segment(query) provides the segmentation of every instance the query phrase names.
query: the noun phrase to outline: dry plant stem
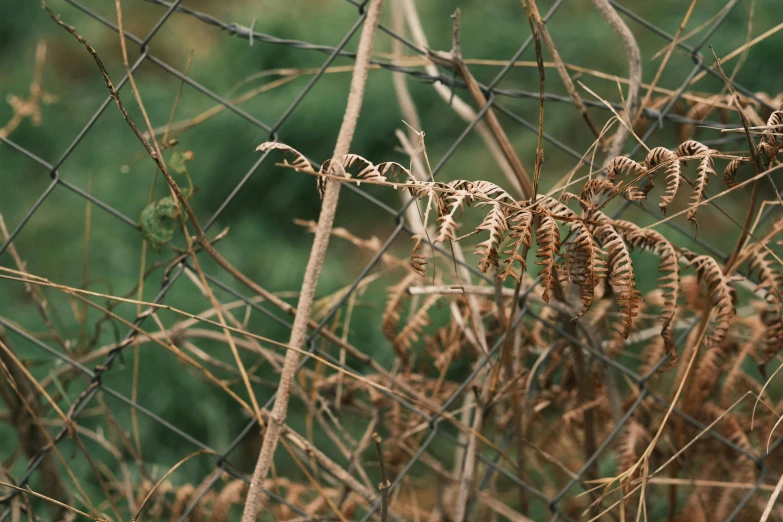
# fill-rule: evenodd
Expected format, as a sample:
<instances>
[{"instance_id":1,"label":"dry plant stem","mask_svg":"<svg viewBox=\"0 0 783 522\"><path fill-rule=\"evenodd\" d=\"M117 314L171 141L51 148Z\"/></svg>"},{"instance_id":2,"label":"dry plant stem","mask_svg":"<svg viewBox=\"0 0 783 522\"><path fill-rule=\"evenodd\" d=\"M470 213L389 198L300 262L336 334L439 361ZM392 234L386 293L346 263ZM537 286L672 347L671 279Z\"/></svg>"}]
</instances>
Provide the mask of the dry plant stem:
<instances>
[{"instance_id":1,"label":"dry plant stem","mask_svg":"<svg viewBox=\"0 0 783 522\"><path fill-rule=\"evenodd\" d=\"M428 50L428 57L436 63L455 71L462 76L478 107L483 110L487 105L487 100L479 85L470 72L461 55L460 38L459 34L460 28L460 11L458 8L453 15L452 49L449 53L444 52ZM490 107L486 112L485 118L505 158L511 166L518 181L524 198L529 200L533 193L533 185L526 171L492 109Z\"/></svg>"},{"instance_id":2,"label":"dry plant stem","mask_svg":"<svg viewBox=\"0 0 783 522\"><path fill-rule=\"evenodd\" d=\"M485 328L480 313L480 307L478 299L472 295L467 295L466 300L471 313L472 323L476 341L484 354L488 353ZM456 275L461 286L472 283L471 273L467 268L463 251L459 242L451 241L451 247L456 261L457 271ZM402 134L398 136L405 151L411 158L412 174L419 179L424 178L425 169L421 157L416 154L416 150L405 135ZM407 208L413 211L414 216L411 222L411 226L415 232L423 237L428 234L417 211L418 207L414 203ZM404 115L413 116L419 120L414 107L409 107L410 114L406 114L406 107L400 102ZM405 202L412 196L406 192L402 192Z\"/></svg>"},{"instance_id":3,"label":"dry plant stem","mask_svg":"<svg viewBox=\"0 0 783 522\"><path fill-rule=\"evenodd\" d=\"M69 345L62 337L53 322L49 311L50 305L40 288L27 282L24 285L25 289L35 304L51 335L65 351L67 353L71 352ZM8 244L7 249L19 271L26 274L29 273L26 268L26 265L16 248L15 244L12 242ZM1 212L0 214L0 232L4 241L8 241L10 236Z\"/></svg>"},{"instance_id":4,"label":"dry plant stem","mask_svg":"<svg viewBox=\"0 0 783 522\"><path fill-rule=\"evenodd\" d=\"M475 408L471 432L465 453L463 469L459 481L459 490L457 500L457 504L454 518L455 522L463 522L466 518L467 504L473 488L479 440L476 434L480 432L484 424L484 406L478 400L475 404ZM483 401L488 396L491 380L487 374L480 395Z\"/></svg>"},{"instance_id":5,"label":"dry plant stem","mask_svg":"<svg viewBox=\"0 0 783 522\"><path fill-rule=\"evenodd\" d=\"M540 177L540 173L543 160L543 150L542 145L544 121L545 74L544 63L541 45L541 33L543 26L543 22L539 23L540 16L536 19L533 9L535 2L531 0L531 6L524 0L522 0L522 4L526 13L534 40L536 58L539 76L539 120L537 138L537 145L534 172L533 189L533 194L530 201L535 201L537 196Z\"/></svg>"},{"instance_id":6,"label":"dry plant stem","mask_svg":"<svg viewBox=\"0 0 783 522\"><path fill-rule=\"evenodd\" d=\"M552 57L556 69L568 93L580 114L594 135L598 140L602 150L606 149L604 141L599 129L592 120L582 99L575 87L574 83L569 74L565 64L559 54L549 33L537 7L536 0L527 0L529 3L529 9L538 31L549 53ZM544 65L543 62L539 65L540 69ZM523 0L523 7L526 2Z\"/></svg>"},{"instance_id":7,"label":"dry plant stem","mask_svg":"<svg viewBox=\"0 0 783 522\"><path fill-rule=\"evenodd\" d=\"M670 45L669 46L653 80L649 86L642 101L639 105L638 109L635 113L631 113L631 126L633 127L636 122L640 117L642 112L647 105L662 74L682 34L685 29L688 22L698 0L692 0L692 1Z\"/></svg>"},{"instance_id":8,"label":"dry plant stem","mask_svg":"<svg viewBox=\"0 0 783 522\"><path fill-rule=\"evenodd\" d=\"M420 138L423 148L423 132L420 136L414 129L419 129L419 118L403 74L395 74L393 78L395 91L401 111L405 120L409 125L408 135L401 134L397 135L405 151L410 157L413 176L422 181L427 179L424 162L418 152L418 147L413 144L413 139ZM467 296L467 300L471 313L476 339L484 353L488 352L484 327L479 311L479 304L475 296ZM451 246L456 259L463 263L457 265L457 276L463 284L471 284L471 275L465 264L464 254L459 242L452 242ZM406 213L410 224L415 233L425 238L427 232L418 212L418 207L415 203L408 205ZM402 12L398 9L392 9L395 24L402 26ZM402 54L402 43L395 39L394 44L395 57ZM402 191L403 204L407 204L412 197L408 192Z\"/></svg>"},{"instance_id":9,"label":"dry plant stem","mask_svg":"<svg viewBox=\"0 0 783 522\"><path fill-rule=\"evenodd\" d=\"M30 400L29 404L33 411L29 413L19 396L9 386L10 382L4 378L0 380L0 395L6 403L10 416L10 421L16 432L24 453L32 459L39 451L48 446L48 441L37 425L31 414L38 414L37 401ZM52 454L50 453L43 458L40 467L41 475L44 479L41 485L42 492L51 498L64 499L68 497ZM21 373L18 367L5 351L0 349L0 361L8 370L22 397L36 397L37 393L33 389L25 375ZM63 513L63 508L53 503L50 507L50 514L53 520L59 520ZM4 331L0 328L0 341L15 351Z\"/></svg>"},{"instance_id":10,"label":"dry plant stem","mask_svg":"<svg viewBox=\"0 0 783 522\"><path fill-rule=\"evenodd\" d=\"M757 152L755 142L749 130L749 124L746 116L741 106L736 92L731 82L727 77L722 67L720 60L715 53L714 49L710 45L710 49L716 61L716 65L724 81L732 96L733 101L740 116L747 139L753 164L757 175L761 174L764 170ZM760 182L760 179L756 179L753 184L751 198L743 227L736 244L724 268L724 273L730 275L738 266L736 262L741 252L749 233L749 229L755 210Z\"/></svg>"},{"instance_id":11,"label":"dry plant stem","mask_svg":"<svg viewBox=\"0 0 783 522\"><path fill-rule=\"evenodd\" d=\"M639 47L632 33L608 0L592 0L595 6L622 41L627 55L629 67L629 87L627 99L627 114L635 115L640 106L639 93L641 82L642 72L641 57ZM606 158L607 162L621 154L625 144L630 135L630 130L624 126L620 126L611 143Z\"/></svg>"},{"instance_id":12,"label":"dry plant stem","mask_svg":"<svg viewBox=\"0 0 783 522\"><path fill-rule=\"evenodd\" d=\"M511 185L521 194L521 188L513 169L495 140L486 123L482 120L478 122L475 128L493 158L500 168ZM442 83L434 83L433 87L442 100L448 104L463 121L472 122L477 117L474 109ZM429 45L421 24L414 0L400 0L404 8L404 14L414 42L421 48L428 49ZM438 69L431 61L427 60L424 66L427 73L433 76L438 76Z\"/></svg>"},{"instance_id":13,"label":"dry plant stem","mask_svg":"<svg viewBox=\"0 0 783 522\"><path fill-rule=\"evenodd\" d=\"M372 436L376 446L376 450L379 461L379 465L381 473L381 482L378 487L382 494L381 515L381 522L387 522L388 518L389 498L389 489L392 483L388 480L386 470L383 454L382 445L382 438L375 432Z\"/></svg>"},{"instance_id":14,"label":"dry plant stem","mask_svg":"<svg viewBox=\"0 0 783 522\"><path fill-rule=\"evenodd\" d=\"M282 427L285 421L291 389L300 355L293 350L287 352L273 409L265 432L262 446L253 475L242 518L242 522L254 522L257 516L261 500L263 482L271 465ZM331 182L327 186L311 252L308 262L302 287L289 345L299 349L303 345L307 334L307 325L320 272L324 262L339 197L340 183ZM333 157L340 157L348 153L352 138L355 131L363 98L371 52L383 2L383 0L376 0L370 4L361 34L346 110L337 140Z\"/></svg>"}]
</instances>

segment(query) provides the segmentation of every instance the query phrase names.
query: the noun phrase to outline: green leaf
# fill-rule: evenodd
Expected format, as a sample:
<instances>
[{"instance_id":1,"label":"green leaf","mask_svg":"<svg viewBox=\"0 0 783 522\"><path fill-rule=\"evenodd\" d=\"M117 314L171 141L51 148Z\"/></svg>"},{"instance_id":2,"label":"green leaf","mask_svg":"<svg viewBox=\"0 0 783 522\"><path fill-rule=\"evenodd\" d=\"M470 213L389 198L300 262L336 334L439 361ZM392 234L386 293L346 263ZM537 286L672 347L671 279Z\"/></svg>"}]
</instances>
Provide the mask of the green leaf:
<instances>
[{"instance_id":1,"label":"green leaf","mask_svg":"<svg viewBox=\"0 0 783 522\"><path fill-rule=\"evenodd\" d=\"M176 173L182 175L187 174L186 162L193 159L193 151L188 151L181 153L175 151L173 152L168 164L170 169Z\"/></svg>"},{"instance_id":2,"label":"green leaf","mask_svg":"<svg viewBox=\"0 0 783 522\"><path fill-rule=\"evenodd\" d=\"M144 237L155 250L159 249L161 245L169 242L173 237L177 224L176 218L179 216L179 206L172 197L168 196L156 201L147 206L141 213L140 223Z\"/></svg>"}]
</instances>

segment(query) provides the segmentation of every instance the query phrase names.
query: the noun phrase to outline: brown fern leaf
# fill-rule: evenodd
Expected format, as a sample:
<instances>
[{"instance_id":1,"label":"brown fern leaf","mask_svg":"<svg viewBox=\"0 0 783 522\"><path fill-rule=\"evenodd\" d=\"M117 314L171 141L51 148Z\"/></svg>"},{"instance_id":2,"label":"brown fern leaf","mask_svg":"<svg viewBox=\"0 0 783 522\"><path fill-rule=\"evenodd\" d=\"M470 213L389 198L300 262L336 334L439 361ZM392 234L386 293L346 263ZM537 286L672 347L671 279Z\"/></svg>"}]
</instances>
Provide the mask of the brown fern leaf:
<instances>
[{"instance_id":1,"label":"brown fern leaf","mask_svg":"<svg viewBox=\"0 0 783 522\"><path fill-rule=\"evenodd\" d=\"M410 180L416 180L408 169L400 164L395 162L384 162L377 165L376 169L378 173L388 179L396 179L401 173L405 173L409 181Z\"/></svg>"},{"instance_id":2,"label":"brown fern leaf","mask_svg":"<svg viewBox=\"0 0 783 522\"><path fill-rule=\"evenodd\" d=\"M297 171L308 171L312 170L312 166L305 156L295 149L285 144L277 142L264 142L257 147L255 151L266 152L270 150L280 150L284 153L284 157L288 155L293 156L293 162L288 162L285 158L283 162L284 165L289 165Z\"/></svg>"},{"instance_id":3,"label":"brown fern leaf","mask_svg":"<svg viewBox=\"0 0 783 522\"><path fill-rule=\"evenodd\" d=\"M757 351L755 347L763 345L765 331L762 324L758 324L758 328L751 328L751 337L741 346L725 374L726 376L721 391L721 405L727 408L740 396L748 391L754 391L758 395L761 391L761 387L757 381L749 376L743 369L743 364L748 357L755 359ZM754 317L754 322L760 323L759 319Z\"/></svg>"},{"instance_id":4,"label":"brown fern leaf","mask_svg":"<svg viewBox=\"0 0 783 522\"><path fill-rule=\"evenodd\" d=\"M475 253L483 256L479 264L479 269L485 273L490 266L498 267L498 246L503 240L504 234L508 229L508 225L505 213L500 204L496 203L492 203L489 212L477 229L489 232L489 237L478 245ZM478 205L485 205L490 203L483 202Z\"/></svg>"},{"instance_id":5,"label":"brown fern leaf","mask_svg":"<svg viewBox=\"0 0 783 522\"><path fill-rule=\"evenodd\" d=\"M779 309L762 312L760 317L764 328L764 340L761 352L759 356L760 364L764 365L776 357L783 348L783 318Z\"/></svg>"},{"instance_id":6,"label":"brown fern leaf","mask_svg":"<svg viewBox=\"0 0 783 522\"><path fill-rule=\"evenodd\" d=\"M603 179L590 179L584 185L580 195L581 201L588 205L590 209L597 209L604 205L615 193L616 187L611 181Z\"/></svg>"},{"instance_id":7,"label":"brown fern leaf","mask_svg":"<svg viewBox=\"0 0 783 522\"><path fill-rule=\"evenodd\" d=\"M546 196L539 196L537 201L542 209L546 210L556 217L564 218L575 237L565 246L565 267L569 281L577 285L580 290L580 299L583 305L581 310L573 320L577 320L587 312L592 304L595 288L599 281L606 274L606 267L602 256L607 255L598 245L590 230L578 216L566 206L553 198Z\"/></svg>"},{"instance_id":8,"label":"brown fern leaf","mask_svg":"<svg viewBox=\"0 0 783 522\"><path fill-rule=\"evenodd\" d=\"M516 200L503 189L495 184L487 181L479 180L480 181L469 182L468 189L472 194L474 198L488 198L500 202L515 204Z\"/></svg>"},{"instance_id":9,"label":"brown fern leaf","mask_svg":"<svg viewBox=\"0 0 783 522\"><path fill-rule=\"evenodd\" d=\"M637 370L639 375L646 376L661 360L667 354L671 357L656 371L663 372L671 370L676 366L677 358L677 354L674 343L667 343L663 336L652 338L645 346L642 351L641 357L643 362Z\"/></svg>"},{"instance_id":10,"label":"brown fern leaf","mask_svg":"<svg viewBox=\"0 0 783 522\"><path fill-rule=\"evenodd\" d=\"M194 494L196 488L191 484L184 484L176 490L174 502L170 510L169 517L171 521L178 521Z\"/></svg>"},{"instance_id":11,"label":"brown fern leaf","mask_svg":"<svg viewBox=\"0 0 783 522\"><path fill-rule=\"evenodd\" d=\"M615 223L630 245L635 248L647 251L660 258L659 271L662 275L658 279L660 288L663 293L663 306L659 316L662 328L661 335L665 342L667 352L676 360L677 353L674 341L674 327L678 296L680 288L680 269L678 261L678 255L672 244L660 233L652 229L642 229L633 223L628 221L616 220Z\"/></svg>"},{"instance_id":12,"label":"brown fern leaf","mask_svg":"<svg viewBox=\"0 0 783 522\"><path fill-rule=\"evenodd\" d=\"M704 338L704 345L708 348L719 346L725 341L729 327L735 315L736 291L731 285L731 279L724 274L720 266L712 257L704 255L695 256L689 253L690 263L695 269L700 280L707 283L712 305L714 309L714 316L711 329Z\"/></svg>"},{"instance_id":13,"label":"brown fern leaf","mask_svg":"<svg viewBox=\"0 0 783 522\"><path fill-rule=\"evenodd\" d=\"M749 277L757 274L759 282L756 290L764 295L765 301L775 308L779 309L783 300L783 277L778 270L778 263L768 258L770 251L761 244L755 244L750 255Z\"/></svg>"},{"instance_id":14,"label":"brown fern leaf","mask_svg":"<svg viewBox=\"0 0 783 522\"><path fill-rule=\"evenodd\" d=\"M638 462L640 455L640 449L642 452L651 439L649 432L637 420L629 420L618 437L617 446L617 473L620 474L632 468Z\"/></svg>"},{"instance_id":15,"label":"brown fern leaf","mask_svg":"<svg viewBox=\"0 0 783 522\"><path fill-rule=\"evenodd\" d=\"M620 308L621 326L620 332L623 338L627 338L630 332L634 318L638 313L638 309L641 296L636 287L636 279L629 249L621 236L614 227L610 219L600 212L598 219L603 223L594 229L594 236L599 239L603 248L607 253L607 263L609 270L609 282L613 291L616 296L616 300Z\"/></svg>"},{"instance_id":16,"label":"brown fern leaf","mask_svg":"<svg viewBox=\"0 0 783 522\"><path fill-rule=\"evenodd\" d=\"M429 295L422 303L420 307L409 319L405 326L393 340L393 347L404 366L408 366L410 358L409 351L412 344L420 338L424 328L430 324L429 309L437 303L440 298L440 295Z\"/></svg>"},{"instance_id":17,"label":"brown fern leaf","mask_svg":"<svg viewBox=\"0 0 783 522\"><path fill-rule=\"evenodd\" d=\"M710 423L722 415L721 419L715 426L716 431L747 452L752 453L752 445L742 423L731 413L725 413L725 409L713 402L707 402L701 408L703 420ZM758 473L754 460L731 450L728 464L731 470L731 480L741 483L754 483ZM710 510L710 520L727 520L729 515L737 506L744 493L733 488L724 488Z\"/></svg>"},{"instance_id":18,"label":"brown fern leaf","mask_svg":"<svg viewBox=\"0 0 783 522\"><path fill-rule=\"evenodd\" d=\"M390 341L394 342L398 334L398 326L400 319L404 300L407 296L407 289L416 281L417 277L415 274L409 274L395 285L388 288L388 295L386 307L382 317L381 330L385 337Z\"/></svg>"},{"instance_id":19,"label":"brown fern leaf","mask_svg":"<svg viewBox=\"0 0 783 522\"><path fill-rule=\"evenodd\" d=\"M749 276L756 275L759 281L756 291L762 293L769 309L762 312L761 317L765 333L763 348L759 357L764 365L774 358L783 348L783 314L780 309L783 302L783 277L778 269L779 263L767 257L772 253L761 244L757 244L752 247L750 255Z\"/></svg>"},{"instance_id":20,"label":"brown fern leaf","mask_svg":"<svg viewBox=\"0 0 783 522\"><path fill-rule=\"evenodd\" d=\"M555 220L547 216L542 216L536 232L537 243L539 247L535 255L542 260L535 262L543 267L537 276L541 277L543 290L542 297L545 302L549 303L549 291L555 287L557 283L554 276L557 265L556 258L559 254L560 242L560 235L558 226Z\"/></svg>"},{"instance_id":21,"label":"brown fern leaf","mask_svg":"<svg viewBox=\"0 0 783 522\"><path fill-rule=\"evenodd\" d=\"M710 395L722 375L722 370L725 363L729 358L730 353L733 349L733 343L726 341L722 343L708 347L695 369L695 372L688 399L686 402L690 408L694 408L698 409L701 405Z\"/></svg>"},{"instance_id":22,"label":"brown fern leaf","mask_svg":"<svg viewBox=\"0 0 783 522\"><path fill-rule=\"evenodd\" d=\"M605 276L606 271L606 264L603 258L606 253L599 246L589 229L580 223L573 223L571 230L577 235L566 247L566 263L571 282L577 284L580 290L580 299L583 307L573 320L577 320L587 312L592 304L595 288L601 278Z\"/></svg>"},{"instance_id":23,"label":"brown fern leaf","mask_svg":"<svg viewBox=\"0 0 783 522\"><path fill-rule=\"evenodd\" d=\"M532 233L532 220L533 216L529 211L523 210L514 213L509 217L507 221L510 232L509 236L512 240L507 246L503 253L506 257L503 262L507 265L500 275L501 281L505 281L507 277L512 276L517 282L521 282L523 273L526 269L526 260L524 256L519 253L525 245L528 249L531 245ZM515 263L519 264L519 271L514 271Z\"/></svg>"},{"instance_id":24,"label":"brown fern leaf","mask_svg":"<svg viewBox=\"0 0 783 522\"><path fill-rule=\"evenodd\" d=\"M745 158L739 158L734 160L733 160L725 167L723 177L724 175L724 181L728 188L733 188L736 184L735 179L738 171L741 166L749 162L749 160Z\"/></svg>"},{"instance_id":25,"label":"brown fern leaf","mask_svg":"<svg viewBox=\"0 0 783 522\"><path fill-rule=\"evenodd\" d=\"M699 156L699 165L697 169L697 178L695 183L694 190L691 196L687 218L698 227L698 224L695 217L699 207L699 203L703 200L709 177L709 175L717 176L713 168L712 151L704 145L694 140L690 140L683 143L677 148L677 157Z\"/></svg>"},{"instance_id":26,"label":"brown fern leaf","mask_svg":"<svg viewBox=\"0 0 783 522\"><path fill-rule=\"evenodd\" d=\"M610 180L618 178L621 175L633 175L634 177L645 171L645 167L644 166L629 158L624 156L617 156L608 163L606 169L607 176Z\"/></svg>"},{"instance_id":27,"label":"brown fern leaf","mask_svg":"<svg viewBox=\"0 0 783 522\"><path fill-rule=\"evenodd\" d=\"M660 208L665 213L668 206L674 199L681 183L681 166L675 153L663 147L656 147L650 151L645 159L645 165L649 170L659 165L666 165L665 170L665 178L666 184L665 191L661 198Z\"/></svg>"},{"instance_id":28,"label":"brown fern leaf","mask_svg":"<svg viewBox=\"0 0 783 522\"><path fill-rule=\"evenodd\" d=\"M764 154L770 161L776 157L780 150L783 143L778 139L778 135L783 131L783 111L779 110L773 112L767 120L766 125L758 150Z\"/></svg>"},{"instance_id":29,"label":"brown fern leaf","mask_svg":"<svg viewBox=\"0 0 783 522\"><path fill-rule=\"evenodd\" d=\"M213 522L221 522L229 520L230 511L232 506L242 504L247 486L242 480L236 479L227 484L216 497L213 512L210 520Z\"/></svg>"},{"instance_id":30,"label":"brown fern leaf","mask_svg":"<svg viewBox=\"0 0 783 522\"><path fill-rule=\"evenodd\" d=\"M438 243L455 239L455 234L458 228L455 218L458 212L461 214L465 204L469 205L472 200L472 196L468 190L460 189L453 194L446 197L446 205L447 211L437 219L440 223L438 230L438 235L433 243Z\"/></svg>"},{"instance_id":31,"label":"brown fern leaf","mask_svg":"<svg viewBox=\"0 0 783 522\"><path fill-rule=\"evenodd\" d=\"M410 255L410 266L416 273L422 277L426 277L426 271L425 266L428 260L421 254L423 237L418 234L412 236L415 242Z\"/></svg>"}]
</instances>

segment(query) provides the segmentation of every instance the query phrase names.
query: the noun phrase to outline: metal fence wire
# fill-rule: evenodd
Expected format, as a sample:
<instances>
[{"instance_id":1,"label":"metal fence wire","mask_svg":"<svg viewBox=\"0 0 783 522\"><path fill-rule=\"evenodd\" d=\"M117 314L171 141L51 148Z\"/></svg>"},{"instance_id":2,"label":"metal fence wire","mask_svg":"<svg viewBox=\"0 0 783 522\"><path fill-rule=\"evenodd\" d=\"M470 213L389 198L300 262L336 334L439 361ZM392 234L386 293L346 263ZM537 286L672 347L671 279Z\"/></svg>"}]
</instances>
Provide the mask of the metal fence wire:
<instances>
[{"instance_id":1,"label":"metal fence wire","mask_svg":"<svg viewBox=\"0 0 783 522\"><path fill-rule=\"evenodd\" d=\"M336 47L280 38L255 30L255 21L245 26L227 15L221 19L182 5L183 1L142 0L160 9L160 18L149 33L142 37L126 32L125 37L139 48L140 56L130 67L135 72L145 61L171 75L259 129L271 141L276 141L279 132L337 57L355 58L355 54L344 49L365 22L365 2L346 0L356 8L356 20ZM252 53L265 46L289 47L326 55L322 65L276 122L264 122L186 75L155 54L151 42L174 17L185 17L223 30L225 37L248 41L245 52ZM122 353L132 345L140 327L151 320L148 311L138 316L119 344L92 370L3 317L0 324L18 340L24 340L83 374L88 383L72 404L68 416L75 423L100 394L116 399L181 438L188 445L215 455L215 471L183 510L179 519L185 521L225 473L249 483L249 479L229 462L237 447L258 427L255 420L249 422L226 448L213 448L112 387L112 374ZM575 338L525 306L524 294L515 320L541 321L546 328L580 346L589 356L601 360L638 388L638 397L569 482L554 494L543 492L532 480L524 481L500 464L500 452L478 452L485 471L476 482L476 489L486 489L496 473L547 504L553 520L574 520L564 507L570 497L589 487L586 472L614 442L643 401L652 401L669 408L669 401L648 389L647 382L653 372L642 376ZM108 95L63 153L53 160L44 159L0 133L2 143L46 169L52 181L10 233L10 237L0 247L0 256L8 256L9 245L55 191L70 190L131 228L138 229L137 222L60 175L60 170L80 146L113 102ZM397 237L414 234L404 218L404 208L393 208L368 194L363 188L346 183L344 187L384 211L395 228L347 291L321 319L319 327L311 331L307 343L307 350L346 370L362 373L319 348L323 329L368 276ZM658 109L643 109L650 122L700 125L704 122L672 112L690 82L699 72L721 78L703 49L717 34L741 0L730 0L696 45L675 42L677 52L692 57L693 67L669 101ZM484 367L478 364L436 414L422 410L395 393L385 392L402 409L427 420L428 427L419 447L392 479L391 490L396 489L415 464L437 445L457 448L466 444L444 427L444 415L458 398L469 392L473 379ZM537 125L503 105L512 98L540 98L537 92L497 88L499 83L533 42L532 36L526 38L493 80L482 87L488 103L468 125L434 167L434 174L443 168L491 107L522 129L536 133ZM672 415L736 452L737 458L749 459L757 468L757 480L742 495L727 520L734 520L767 480L778 478L765 461L783 442L783 435L772 441L768 449L757 456L675 407ZM465 89L465 84L447 72L435 77L417 68L406 67L378 59L372 63L391 73L402 73L424 83L441 83L453 89ZM203 228L209 231L220 215L268 159L266 153L247 171ZM619 13L667 43L675 41L672 35L631 11L621 0L610 2ZM208 282L290 329L291 324L268 311L265 307L220 281L216 276L207 274ZM163 303L186 271L194 270L184 259L164 282L153 303ZM29 462L23 475L16 477L18 487L24 488L53 447L46 444ZM113 32L119 31L116 24L75 0L66 0L67 4L89 16ZM562 141L545 133L546 147L551 151L557 150L580 161L589 161ZM382 24L379 29L420 56L426 51ZM304 521L308 514L300 507L271 491L265 491L271 500L285 505ZM778 109L734 81L734 89L771 110ZM698 245L725 263L729 255L697 237ZM14 490L0 500L5 506L0 521L11 519L11 500L20 493ZM564 9L564 0L555 0L543 18L548 22ZM363 517L362 521L378 518L381 497ZM570 98L547 93L546 101L571 104ZM115 83L118 91L129 94L127 75ZM670 220L664 224L692 238L692 232L683 229ZM66 439L68 428L63 428L54 438L55 445ZM497 356L503 340L501 336L491 348L490 356ZM605 104L586 100L587 106L607 110ZM133 18L134 2L127 2L126 17ZM659 219L660 212L643 206L642 210ZM641 139L645 141L657 128L653 123ZM615 218L635 204L624 202ZM513 429L506 438L506 445L513 439ZM628 155L634 155L642 145L637 145ZM487 277L471 267L476 277ZM271 408L274 396L263 407Z\"/></svg>"}]
</instances>

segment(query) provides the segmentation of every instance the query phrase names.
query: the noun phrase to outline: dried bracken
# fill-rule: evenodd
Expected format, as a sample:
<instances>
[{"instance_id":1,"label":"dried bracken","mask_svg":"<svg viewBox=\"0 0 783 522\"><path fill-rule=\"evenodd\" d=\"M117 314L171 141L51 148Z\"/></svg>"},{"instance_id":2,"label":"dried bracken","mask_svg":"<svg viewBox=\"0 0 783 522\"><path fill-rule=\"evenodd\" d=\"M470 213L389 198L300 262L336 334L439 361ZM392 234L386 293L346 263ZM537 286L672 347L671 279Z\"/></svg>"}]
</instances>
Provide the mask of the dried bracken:
<instances>
[{"instance_id":1,"label":"dried bracken","mask_svg":"<svg viewBox=\"0 0 783 522\"><path fill-rule=\"evenodd\" d=\"M491 209L477 229L488 232L489 236L486 240L480 243L477 247L476 254L483 256L479 263L479 269L486 273L489 267L498 267L498 248L503 239L505 233L509 228L506 216L503 208L497 203L479 203L491 205Z\"/></svg>"},{"instance_id":2,"label":"dried bracken","mask_svg":"<svg viewBox=\"0 0 783 522\"><path fill-rule=\"evenodd\" d=\"M607 264L610 284L620 308L621 320L621 335L626 339L630 333L632 325L641 297L636 287L636 276L634 272L630 252L627 246L609 218L601 214L599 220L602 224L595 228L594 233L607 253Z\"/></svg>"},{"instance_id":3,"label":"dried bracken","mask_svg":"<svg viewBox=\"0 0 783 522\"><path fill-rule=\"evenodd\" d=\"M560 246L560 235L558 226L555 220L545 215L541 220L536 232L537 240L539 247L536 254L540 260L535 263L543 266L538 275L541 278L543 291L542 297L545 302L549 303L549 291L553 289L557 286L557 282L555 278L555 272L558 267L557 262Z\"/></svg>"},{"instance_id":4,"label":"dried bracken","mask_svg":"<svg viewBox=\"0 0 783 522\"><path fill-rule=\"evenodd\" d=\"M526 267L526 258L519 252L523 251L523 247L531 248L533 214L529 211L523 210L513 213L507 220L508 227L511 231L509 235L512 241L507 246L503 253L507 257L502 261L507 265L500 276L501 280L504 280L510 276L520 283ZM515 270L515 264L519 264L519 271ZM541 241L539 236L539 246Z\"/></svg>"},{"instance_id":5,"label":"dried bracken","mask_svg":"<svg viewBox=\"0 0 783 522\"><path fill-rule=\"evenodd\" d=\"M706 282L714 311L711 327L704 339L704 345L708 348L719 347L726 339L727 333L736 311L736 292L731 283L731 279L725 275L722 269L712 257L704 255L699 256L685 255L690 258L690 265L694 267L701 281Z\"/></svg>"},{"instance_id":6,"label":"dried bracken","mask_svg":"<svg viewBox=\"0 0 783 522\"><path fill-rule=\"evenodd\" d=\"M676 152L678 157L698 157L697 177L691 197L687 216L688 220L698 226L697 222L695 218L699 205L704 198L704 195L710 175L716 176L713 166L713 162L712 157L713 151L701 143L691 140L681 143Z\"/></svg>"},{"instance_id":7,"label":"dried bracken","mask_svg":"<svg viewBox=\"0 0 783 522\"><path fill-rule=\"evenodd\" d=\"M664 213L673 200L681 184L681 166L675 154L669 150L663 147L656 147L649 152L645 160L645 164L648 169L654 168L660 166L665 166L665 179L666 187L664 195L662 195L659 206Z\"/></svg>"}]
</instances>

